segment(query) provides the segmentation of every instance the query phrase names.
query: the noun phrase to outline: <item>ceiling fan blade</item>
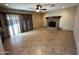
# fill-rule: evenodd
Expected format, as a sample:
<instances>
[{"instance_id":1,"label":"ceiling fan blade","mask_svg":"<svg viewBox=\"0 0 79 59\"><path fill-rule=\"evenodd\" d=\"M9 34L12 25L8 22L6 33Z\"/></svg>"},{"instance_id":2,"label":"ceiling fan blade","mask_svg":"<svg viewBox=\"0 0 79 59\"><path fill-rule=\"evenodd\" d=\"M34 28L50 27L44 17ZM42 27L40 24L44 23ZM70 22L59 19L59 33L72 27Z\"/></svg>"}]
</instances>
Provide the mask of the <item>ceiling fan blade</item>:
<instances>
[{"instance_id":1,"label":"ceiling fan blade","mask_svg":"<svg viewBox=\"0 0 79 59\"><path fill-rule=\"evenodd\" d=\"M46 9L40 9L43 10L48 10Z\"/></svg>"}]
</instances>

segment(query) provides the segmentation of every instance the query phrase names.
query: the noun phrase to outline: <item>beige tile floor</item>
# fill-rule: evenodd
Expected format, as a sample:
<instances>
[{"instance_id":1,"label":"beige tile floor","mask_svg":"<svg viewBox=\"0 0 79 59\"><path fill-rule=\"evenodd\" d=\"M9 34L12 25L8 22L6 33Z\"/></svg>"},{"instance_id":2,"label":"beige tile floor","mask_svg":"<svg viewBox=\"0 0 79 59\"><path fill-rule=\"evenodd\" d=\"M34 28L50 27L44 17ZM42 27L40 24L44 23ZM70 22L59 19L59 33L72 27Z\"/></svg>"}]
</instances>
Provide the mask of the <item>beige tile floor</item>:
<instances>
[{"instance_id":1,"label":"beige tile floor","mask_svg":"<svg viewBox=\"0 0 79 59\"><path fill-rule=\"evenodd\" d=\"M54 29L50 28L38 28L40 29L33 30L19 35L11 38L9 40L8 38L6 42L5 43L5 47L6 51L9 51L11 53L9 54L18 55L73 55L77 54L76 51L75 42L73 37L73 33L71 31L61 30Z\"/></svg>"}]
</instances>

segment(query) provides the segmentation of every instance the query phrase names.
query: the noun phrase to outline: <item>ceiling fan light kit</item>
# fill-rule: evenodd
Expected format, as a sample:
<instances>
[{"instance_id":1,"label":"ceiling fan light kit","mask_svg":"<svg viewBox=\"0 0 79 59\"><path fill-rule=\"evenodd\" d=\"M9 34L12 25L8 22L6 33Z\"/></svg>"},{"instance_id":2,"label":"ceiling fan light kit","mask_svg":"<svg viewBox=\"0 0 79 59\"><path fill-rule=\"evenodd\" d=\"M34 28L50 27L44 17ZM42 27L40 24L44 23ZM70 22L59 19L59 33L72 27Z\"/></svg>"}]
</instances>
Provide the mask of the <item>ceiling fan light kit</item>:
<instances>
[{"instance_id":1,"label":"ceiling fan light kit","mask_svg":"<svg viewBox=\"0 0 79 59\"><path fill-rule=\"evenodd\" d=\"M42 5L37 5L36 8L36 12L40 12L41 10L48 10L44 8L42 9Z\"/></svg>"},{"instance_id":2,"label":"ceiling fan light kit","mask_svg":"<svg viewBox=\"0 0 79 59\"><path fill-rule=\"evenodd\" d=\"M37 9L36 12L40 12L41 11Z\"/></svg>"}]
</instances>

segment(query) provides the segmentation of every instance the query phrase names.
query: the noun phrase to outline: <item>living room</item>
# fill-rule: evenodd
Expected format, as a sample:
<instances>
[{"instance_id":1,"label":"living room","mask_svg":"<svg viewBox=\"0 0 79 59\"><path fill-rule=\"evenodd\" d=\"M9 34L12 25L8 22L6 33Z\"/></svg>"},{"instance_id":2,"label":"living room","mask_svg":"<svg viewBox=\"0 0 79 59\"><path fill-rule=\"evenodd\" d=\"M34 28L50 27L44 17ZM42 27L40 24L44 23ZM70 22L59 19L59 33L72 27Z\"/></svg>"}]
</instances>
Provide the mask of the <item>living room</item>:
<instances>
[{"instance_id":1,"label":"living room","mask_svg":"<svg viewBox=\"0 0 79 59\"><path fill-rule=\"evenodd\" d=\"M0 4L0 21L2 24L0 26L2 29L0 31L4 32L5 33L0 35L2 35L1 40L1 47L2 49L0 50L4 52L0 53L1 54L9 54L9 55L11 54L16 55L14 54L21 55L75 55L79 54L79 46L78 44L79 40L78 42L79 36L78 38L79 32L78 24L79 20L78 21L79 17L78 15L79 11L79 8L78 3L52 3L48 4L40 3L24 3L26 4L18 3L4 3ZM24 6L27 5L29 6Z\"/></svg>"}]
</instances>

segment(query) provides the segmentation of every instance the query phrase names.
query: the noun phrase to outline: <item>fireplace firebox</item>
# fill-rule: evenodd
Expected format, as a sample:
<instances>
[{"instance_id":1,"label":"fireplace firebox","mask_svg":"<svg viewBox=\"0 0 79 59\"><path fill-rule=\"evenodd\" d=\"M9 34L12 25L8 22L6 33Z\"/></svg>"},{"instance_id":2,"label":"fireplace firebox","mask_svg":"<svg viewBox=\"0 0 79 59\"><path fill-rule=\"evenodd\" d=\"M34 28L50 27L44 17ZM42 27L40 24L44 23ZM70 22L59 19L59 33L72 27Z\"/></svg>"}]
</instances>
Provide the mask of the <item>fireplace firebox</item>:
<instances>
[{"instance_id":1,"label":"fireplace firebox","mask_svg":"<svg viewBox=\"0 0 79 59\"><path fill-rule=\"evenodd\" d=\"M48 21L48 26L51 27L56 27L56 22L54 21L50 21L49 23Z\"/></svg>"}]
</instances>

